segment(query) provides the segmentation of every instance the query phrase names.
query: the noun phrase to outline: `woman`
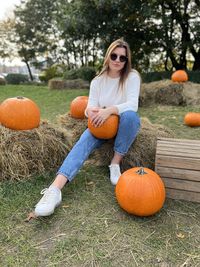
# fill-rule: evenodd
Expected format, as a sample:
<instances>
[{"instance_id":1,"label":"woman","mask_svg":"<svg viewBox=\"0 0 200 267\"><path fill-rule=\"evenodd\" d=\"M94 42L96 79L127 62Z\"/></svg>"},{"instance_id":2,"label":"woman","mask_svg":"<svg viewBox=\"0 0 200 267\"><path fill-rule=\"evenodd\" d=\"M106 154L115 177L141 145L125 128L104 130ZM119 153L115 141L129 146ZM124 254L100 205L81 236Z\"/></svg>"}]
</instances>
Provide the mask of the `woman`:
<instances>
[{"instance_id":1,"label":"woman","mask_svg":"<svg viewBox=\"0 0 200 267\"><path fill-rule=\"evenodd\" d=\"M120 169L120 163L122 159L135 139L140 127L140 120L137 114L140 85L140 76L136 71L131 69L131 54L129 46L126 42L119 38L110 45L106 53L102 70L98 76L93 79L90 86L89 100L85 113L96 127L101 126L104 122L111 114L116 114L120 116L119 125L117 134L115 138L114 147L114 155L109 166L110 172L110 180L113 185L116 185L121 174ZM35 212L36 216L47 216L53 213L55 208L60 204L62 199L61 190L67 182L72 180L92 151L102 145L106 140L95 138L87 128L78 141L67 156L60 168L55 179L48 189L46 189L41 192L44 195L35 207Z\"/></svg>"}]
</instances>

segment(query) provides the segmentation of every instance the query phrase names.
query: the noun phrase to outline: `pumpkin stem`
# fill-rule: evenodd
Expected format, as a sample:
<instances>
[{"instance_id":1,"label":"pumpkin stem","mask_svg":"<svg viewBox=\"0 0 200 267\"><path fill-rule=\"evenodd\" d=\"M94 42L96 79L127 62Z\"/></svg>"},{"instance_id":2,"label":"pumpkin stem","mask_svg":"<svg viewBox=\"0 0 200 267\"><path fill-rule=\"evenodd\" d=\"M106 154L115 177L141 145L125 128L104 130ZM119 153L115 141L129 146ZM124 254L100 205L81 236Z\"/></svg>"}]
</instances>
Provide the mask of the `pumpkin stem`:
<instances>
[{"instance_id":1,"label":"pumpkin stem","mask_svg":"<svg viewBox=\"0 0 200 267\"><path fill-rule=\"evenodd\" d=\"M22 96L18 96L15 98L20 99L24 99L24 97Z\"/></svg>"},{"instance_id":2,"label":"pumpkin stem","mask_svg":"<svg viewBox=\"0 0 200 267\"><path fill-rule=\"evenodd\" d=\"M136 173L140 175L143 175L148 173L146 172L145 172L143 167L140 167L140 168Z\"/></svg>"}]
</instances>

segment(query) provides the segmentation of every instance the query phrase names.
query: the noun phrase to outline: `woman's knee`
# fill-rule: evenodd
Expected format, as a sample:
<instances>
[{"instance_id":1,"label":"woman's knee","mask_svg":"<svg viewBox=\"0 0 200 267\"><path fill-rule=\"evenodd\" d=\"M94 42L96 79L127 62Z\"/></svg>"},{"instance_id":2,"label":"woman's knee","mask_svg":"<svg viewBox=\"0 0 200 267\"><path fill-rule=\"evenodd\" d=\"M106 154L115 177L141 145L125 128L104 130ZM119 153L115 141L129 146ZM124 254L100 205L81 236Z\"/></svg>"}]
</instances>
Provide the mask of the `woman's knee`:
<instances>
[{"instance_id":1,"label":"woman's knee","mask_svg":"<svg viewBox=\"0 0 200 267\"><path fill-rule=\"evenodd\" d=\"M123 124L127 124L129 125L134 124L136 127L136 124L139 128L140 126L140 119L137 113L133 111L129 111L131 110L123 112L120 116L120 123Z\"/></svg>"}]
</instances>

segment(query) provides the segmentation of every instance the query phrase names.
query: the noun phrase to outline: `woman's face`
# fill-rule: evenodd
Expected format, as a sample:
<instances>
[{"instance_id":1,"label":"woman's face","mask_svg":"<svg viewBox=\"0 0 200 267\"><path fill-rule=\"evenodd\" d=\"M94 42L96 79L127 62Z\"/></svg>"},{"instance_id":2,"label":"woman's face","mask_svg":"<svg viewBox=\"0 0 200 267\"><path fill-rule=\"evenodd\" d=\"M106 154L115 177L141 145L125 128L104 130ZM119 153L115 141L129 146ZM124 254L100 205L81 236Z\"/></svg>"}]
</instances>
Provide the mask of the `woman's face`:
<instances>
[{"instance_id":1,"label":"woman's face","mask_svg":"<svg viewBox=\"0 0 200 267\"><path fill-rule=\"evenodd\" d=\"M126 53L126 49L121 47L118 47L114 49L110 55L109 62L109 70L115 72L120 72L123 68L127 60Z\"/></svg>"}]
</instances>

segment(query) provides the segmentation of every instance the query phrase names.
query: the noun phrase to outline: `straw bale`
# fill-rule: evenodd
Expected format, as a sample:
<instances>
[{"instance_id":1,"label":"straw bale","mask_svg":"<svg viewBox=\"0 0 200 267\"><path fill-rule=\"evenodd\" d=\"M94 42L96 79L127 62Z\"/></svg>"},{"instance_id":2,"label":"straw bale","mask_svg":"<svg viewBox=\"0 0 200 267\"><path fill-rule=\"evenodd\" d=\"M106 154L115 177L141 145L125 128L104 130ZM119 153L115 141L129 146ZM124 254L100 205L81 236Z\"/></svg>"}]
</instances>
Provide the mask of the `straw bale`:
<instances>
[{"instance_id":1,"label":"straw bale","mask_svg":"<svg viewBox=\"0 0 200 267\"><path fill-rule=\"evenodd\" d=\"M49 89L84 89L82 88L87 89L89 88L89 82L81 79L67 80L65 80L53 78L54 79L49 80L48 85Z\"/></svg>"},{"instance_id":2,"label":"straw bale","mask_svg":"<svg viewBox=\"0 0 200 267\"><path fill-rule=\"evenodd\" d=\"M157 103L157 104L172 105L176 105L174 106L181 105L199 105L200 103L200 84L196 84L191 82L179 83L173 82L170 80L161 80L163 81L159 81L148 83L143 83L141 87L140 97L139 102L140 106L145 106Z\"/></svg>"},{"instance_id":3,"label":"straw bale","mask_svg":"<svg viewBox=\"0 0 200 267\"><path fill-rule=\"evenodd\" d=\"M79 138L83 132L87 127L87 118L83 119L78 119L71 117L70 112L67 113L62 115L59 115L57 118L58 123L63 127L63 128L68 130L69 132L70 130L72 142L75 143Z\"/></svg>"},{"instance_id":4,"label":"straw bale","mask_svg":"<svg viewBox=\"0 0 200 267\"><path fill-rule=\"evenodd\" d=\"M172 131L162 125L153 124L146 118L141 118L141 128L139 133L135 141L130 148L128 153L124 158L122 164L122 170L128 169L134 166L142 166L154 169L156 149L156 143L157 137L173 137L174 135ZM111 159L113 155L113 147L114 139L109 140L98 149L93 152L90 157L88 163L98 165L109 165ZM59 118L60 122L63 127L70 129L73 134L73 143L79 138L81 134L87 127L87 119L83 120L79 120L71 118L69 114L66 114Z\"/></svg>"},{"instance_id":5,"label":"straw bale","mask_svg":"<svg viewBox=\"0 0 200 267\"><path fill-rule=\"evenodd\" d=\"M22 131L17 131L11 130L0 125L0 179L3 180L7 179L12 180L19 180L26 179L32 176L37 174L41 175L50 171L55 171L59 166L62 162L71 147L71 140L68 134L65 129L60 129L46 122L42 122L40 126L32 130Z\"/></svg>"}]
</instances>

